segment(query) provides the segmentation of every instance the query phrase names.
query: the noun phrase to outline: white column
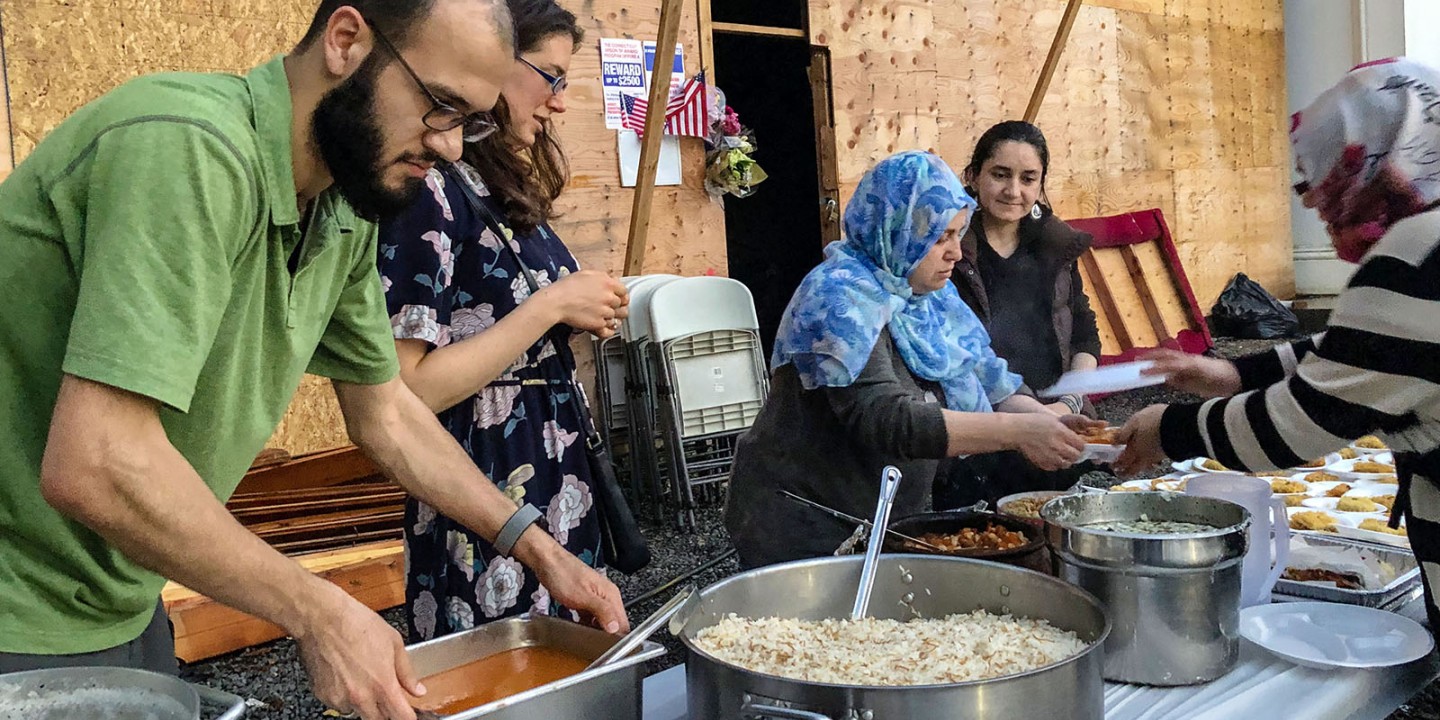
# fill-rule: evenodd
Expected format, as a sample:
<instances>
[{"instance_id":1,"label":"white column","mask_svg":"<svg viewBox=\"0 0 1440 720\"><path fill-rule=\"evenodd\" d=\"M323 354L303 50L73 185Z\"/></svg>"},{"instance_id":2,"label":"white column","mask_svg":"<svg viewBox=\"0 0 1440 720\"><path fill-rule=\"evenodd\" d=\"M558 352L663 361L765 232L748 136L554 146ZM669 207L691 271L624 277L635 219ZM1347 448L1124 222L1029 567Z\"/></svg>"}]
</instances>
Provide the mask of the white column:
<instances>
[{"instance_id":1,"label":"white column","mask_svg":"<svg viewBox=\"0 0 1440 720\"><path fill-rule=\"evenodd\" d=\"M1434 29L1440 21L1440 3L1435 0L1284 0L1287 92L1290 113L1304 108L1354 66L1370 60L1424 51L1436 57L1434 64L1440 67L1440 46L1424 47L1418 35L1427 27ZM1340 292L1355 267L1336 258L1324 226L1313 211L1303 207L1297 198L1292 198L1292 225L1297 293L1303 295L1328 295Z\"/></svg>"}]
</instances>

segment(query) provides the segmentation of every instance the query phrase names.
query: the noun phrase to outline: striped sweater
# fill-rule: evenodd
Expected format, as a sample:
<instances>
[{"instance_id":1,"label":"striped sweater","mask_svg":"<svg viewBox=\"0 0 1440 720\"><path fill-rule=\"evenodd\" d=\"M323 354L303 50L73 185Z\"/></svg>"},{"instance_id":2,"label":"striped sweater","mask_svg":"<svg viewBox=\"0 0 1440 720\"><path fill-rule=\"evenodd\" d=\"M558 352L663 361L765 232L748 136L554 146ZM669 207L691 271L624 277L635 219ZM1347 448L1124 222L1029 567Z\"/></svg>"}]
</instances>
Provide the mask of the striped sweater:
<instances>
[{"instance_id":1,"label":"striped sweater","mask_svg":"<svg viewBox=\"0 0 1440 720\"><path fill-rule=\"evenodd\" d=\"M1340 297L1325 334L1235 362L1245 391L1233 397L1172 406L1165 411L1160 427L1163 449L1171 458L1212 457L1231 468L1254 470L1293 467L1334 450L1363 435L1378 434L1396 451L1427 454L1440 448L1440 210L1434 210L1397 222L1368 254Z\"/></svg>"}]
</instances>

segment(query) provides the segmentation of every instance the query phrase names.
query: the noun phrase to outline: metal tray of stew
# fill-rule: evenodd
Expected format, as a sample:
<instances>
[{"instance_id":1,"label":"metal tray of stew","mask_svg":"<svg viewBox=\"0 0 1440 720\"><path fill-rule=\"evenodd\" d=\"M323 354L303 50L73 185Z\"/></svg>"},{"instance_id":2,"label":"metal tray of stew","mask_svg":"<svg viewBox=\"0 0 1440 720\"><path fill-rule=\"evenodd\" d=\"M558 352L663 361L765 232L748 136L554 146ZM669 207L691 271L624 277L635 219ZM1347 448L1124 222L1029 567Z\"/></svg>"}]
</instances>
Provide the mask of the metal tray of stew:
<instances>
[{"instance_id":1,"label":"metal tray of stew","mask_svg":"<svg viewBox=\"0 0 1440 720\"><path fill-rule=\"evenodd\" d=\"M1395 576L1378 589L1345 589L1334 586L1288 580L1282 576L1275 585L1274 593L1300 598L1358 605L1377 608L1385 606L1414 589L1420 583L1420 571L1419 564L1413 553L1401 548L1339 538L1316 537L1312 534L1304 538L1310 545L1328 545L1356 549L1394 567Z\"/></svg>"}]
</instances>

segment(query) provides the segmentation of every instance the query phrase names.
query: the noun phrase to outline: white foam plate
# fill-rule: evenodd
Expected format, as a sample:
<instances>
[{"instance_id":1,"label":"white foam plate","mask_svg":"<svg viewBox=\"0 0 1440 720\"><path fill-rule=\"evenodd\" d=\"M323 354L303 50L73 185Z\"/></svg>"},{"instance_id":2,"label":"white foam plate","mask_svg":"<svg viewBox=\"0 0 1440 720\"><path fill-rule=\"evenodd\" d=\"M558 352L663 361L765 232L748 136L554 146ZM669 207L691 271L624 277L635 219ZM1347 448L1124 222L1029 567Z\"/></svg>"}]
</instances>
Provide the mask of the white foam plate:
<instances>
[{"instance_id":1,"label":"white foam plate","mask_svg":"<svg viewBox=\"0 0 1440 720\"><path fill-rule=\"evenodd\" d=\"M1348 446L1363 455L1373 455L1375 454L1389 452L1389 448L1382 449L1368 448L1359 446L1353 443Z\"/></svg>"},{"instance_id":2,"label":"white foam plate","mask_svg":"<svg viewBox=\"0 0 1440 720\"><path fill-rule=\"evenodd\" d=\"M1155 478L1157 479L1142 479L1127 481L1119 484L1115 487L1125 488L1129 490L1144 491L1156 491L1167 485L1173 484L1177 479Z\"/></svg>"},{"instance_id":3,"label":"white foam plate","mask_svg":"<svg viewBox=\"0 0 1440 720\"><path fill-rule=\"evenodd\" d=\"M1353 483L1351 491L1346 493L1346 496L1357 497L1363 497L1394 496L1398 495L1398 486L1396 485L1357 481Z\"/></svg>"},{"instance_id":4,"label":"white foam plate","mask_svg":"<svg viewBox=\"0 0 1440 720\"><path fill-rule=\"evenodd\" d=\"M1240 615L1240 631L1242 636L1277 656L1303 666L1315 668L1376 668L1404 664L1425 657L1434 647L1433 638L1423 626L1408 618L1390 612L1355 605L1321 602L1285 602L1243 608Z\"/></svg>"},{"instance_id":5,"label":"white foam plate","mask_svg":"<svg viewBox=\"0 0 1440 720\"><path fill-rule=\"evenodd\" d=\"M1141 375L1142 371L1154 365L1150 360L1108 365L1092 370L1065 372L1054 385L1038 392L1041 397L1051 397L1069 394L1086 395L1100 393L1116 392L1163 384L1167 378L1160 375Z\"/></svg>"},{"instance_id":6,"label":"white foam plate","mask_svg":"<svg viewBox=\"0 0 1440 720\"><path fill-rule=\"evenodd\" d=\"M1319 467L1302 467L1298 466L1291 469L1295 472L1313 472L1323 470L1329 470L1337 463L1345 461L1338 453L1330 453L1320 459L1321 463Z\"/></svg>"},{"instance_id":7,"label":"white foam plate","mask_svg":"<svg viewBox=\"0 0 1440 720\"><path fill-rule=\"evenodd\" d=\"M1201 464L1207 459L1202 457L1179 461L1172 463L1172 467L1175 471L1186 474L1197 473L1236 473L1239 471L1231 470L1215 470L1203 467Z\"/></svg>"},{"instance_id":8,"label":"white foam plate","mask_svg":"<svg viewBox=\"0 0 1440 720\"><path fill-rule=\"evenodd\" d=\"M1125 449L1126 445L1119 445L1087 443L1078 463L1088 460L1103 463L1111 463L1118 459Z\"/></svg>"},{"instance_id":9,"label":"white foam plate","mask_svg":"<svg viewBox=\"0 0 1440 720\"><path fill-rule=\"evenodd\" d=\"M1311 497L1303 501L1302 505L1309 508L1323 510L1337 516L1351 516L1356 518L1357 527L1360 520L1373 517L1383 519L1388 517L1388 512L1382 508L1369 512L1347 511L1339 511L1337 507L1340 499L1332 497Z\"/></svg>"},{"instance_id":10,"label":"white foam plate","mask_svg":"<svg viewBox=\"0 0 1440 720\"><path fill-rule=\"evenodd\" d=\"M1392 468L1390 472L1374 473L1355 472L1355 465L1360 462L1379 462L1372 458L1358 458L1350 460L1341 460L1328 464L1325 471L1336 473L1344 473L1361 480L1371 480L1390 475L1396 475L1393 464L1389 464Z\"/></svg>"},{"instance_id":11,"label":"white foam plate","mask_svg":"<svg viewBox=\"0 0 1440 720\"><path fill-rule=\"evenodd\" d=\"M1393 465L1395 464L1395 460L1393 452L1388 450L1377 454L1371 458L1373 461Z\"/></svg>"},{"instance_id":12,"label":"white foam plate","mask_svg":"<svg viewBox=\"0 0 1440 720\"><path fill-rule=\"evenodd\" d=\"M1357 527L1338 526L1335 535L1346 538L1410 549L1411 546L1408 537L1376 532L1367 530L1363 530Z\"/></svg>"}]
</instances>

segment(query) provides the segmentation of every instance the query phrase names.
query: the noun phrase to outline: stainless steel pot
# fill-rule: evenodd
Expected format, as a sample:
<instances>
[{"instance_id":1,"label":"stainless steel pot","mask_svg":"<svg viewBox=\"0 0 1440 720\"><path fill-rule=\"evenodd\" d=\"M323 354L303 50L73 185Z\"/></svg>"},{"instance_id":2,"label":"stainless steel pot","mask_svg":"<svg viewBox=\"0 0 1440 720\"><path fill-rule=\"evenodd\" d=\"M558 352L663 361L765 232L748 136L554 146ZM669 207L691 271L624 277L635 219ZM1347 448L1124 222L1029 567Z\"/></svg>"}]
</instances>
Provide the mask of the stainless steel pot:
<instances>
[{"instance_id":1,"label":"stainless steel pot","mask_svg":"<svg viewBox=\"0 0 1440 720\"><path fill-rule=\"evenodd\" d=\"M1181 494L1157 493L1089 493L1056 498L1041 508L1057 576L1095 594L1105 606L1113 627L1105 646L1105 679L1116 681L1165 686L1205 683L1226 674L1238 662L1241 561L1246 551L1249 514L1242 506L1222 500ZM1192 534L1151 535L1105 532L1092 527L1095 523L1138 520L1143 516L1150 520L1189 522L1213 526L1215 530Z\"/></svg>"},{"instance_id":2,"label":"stainless steel pot","mask_svg":"<svg viewBox=\"0 0 1440 720\"><path fill-rule=\"evenodd\" d=\"M1091 645L1078 656L1026 673L977 682L903 687L854 686L809 682L757 673L710 656L695 646L694 635L732 613L745 617L780 617L812 620L849 617L854 590L860 578L862 558L857 556L805 560L752 570L714 584L702 591L700 606L686 621L681 637L688 650L687 673L688 712L692 720L733 720L737 718L801 718L807 720L906 720L932 718L1002 719L1063 717L1078 720L1100 720L1103 716L1102 644L1110 626L1097 600L1086 592L1039 573L987 561L922 555L883 555L873 590L870 616L889 619L932 618L979 609L1047 620L1057 627L1075 632Z\"/></svg>"},{"instance_id":3,"label":"stainless steel pot","mask_svg":"<svg viewBox=\"0 0 1440 720\"><path fill-rule=\"evenodd\" d=\"M646 640L640 648L613 662L546 685L455 714L444 716L444 720L529 720L539 718L560 720L602 717L618 720L642 720L641 696L645 662L664 654L664 647ZM539 646L561 649L588 660L595 660L618 641L619 637L573 622L544 616L512 618L485 624L474 629L406 647L414 670L420 678L433 675L506 650Z\"/></svg>"},{"instance_id":4,"label":"stainless steel pot","mask_svg":"<svg viewBox=\"0 0 1440 720\"><path fill-rule=\"evenodd\" d=\"M114 720L201 720L202 702L228 708L216 720L235 720L244 716L247 705L242 697L203 686L190 684L175 677L143 670L111 667L77 667L28 671L0 675L0 720L72 720L79 718Z\"/></svg>"}]
</instances>

